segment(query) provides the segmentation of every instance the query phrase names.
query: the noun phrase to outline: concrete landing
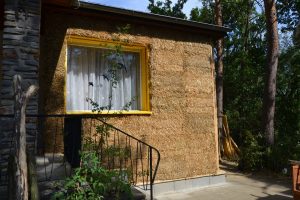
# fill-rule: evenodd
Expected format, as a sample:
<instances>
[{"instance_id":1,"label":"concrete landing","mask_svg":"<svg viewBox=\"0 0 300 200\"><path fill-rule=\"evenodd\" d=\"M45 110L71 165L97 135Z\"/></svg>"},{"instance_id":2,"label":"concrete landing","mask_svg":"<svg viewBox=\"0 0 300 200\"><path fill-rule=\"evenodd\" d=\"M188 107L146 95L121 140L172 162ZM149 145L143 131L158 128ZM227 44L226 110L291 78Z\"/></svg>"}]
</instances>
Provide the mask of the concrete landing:
<instances>
[{"instance_id":1,"label":"concrete landing","mask_svg":"<svg viewBox=\"0 0 300 200\"><path fill-rule=\"evenodd\" d=\"M236 173L227 174L227 182L225 183L213 186L200 188L191 190L187 190L179 192L173 192L155 196L155 199L160 200L292 200L292 190L291 179L282 179L271 177L251 176L247 176L242 174Z\"/></svg>"},{"instance_id":2,"label":"concrete landing","mask_svg":"<svg viewBox=\"0 0 300 200\"><path fill-rule=\"evenodd\" d=\"M223 184L226 182L225 175L224 173L220 173L220 174L208 176L198 177L187 179L177 180L159 183L155 183L154 186L154 195L157 196L166 193L183 191L203 187L216 185Z\"/></svg>"}]
</instances>

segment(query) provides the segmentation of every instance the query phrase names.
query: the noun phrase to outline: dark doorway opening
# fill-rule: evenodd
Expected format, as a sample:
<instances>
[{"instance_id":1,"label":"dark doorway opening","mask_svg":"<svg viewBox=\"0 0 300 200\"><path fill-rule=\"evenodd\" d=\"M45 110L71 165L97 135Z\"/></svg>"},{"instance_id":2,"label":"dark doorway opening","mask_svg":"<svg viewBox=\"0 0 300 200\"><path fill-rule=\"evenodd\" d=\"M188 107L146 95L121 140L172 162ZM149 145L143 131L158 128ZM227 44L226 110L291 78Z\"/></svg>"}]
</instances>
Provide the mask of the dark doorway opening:
<instances>
[{"instance_id":1,"label":"dark doorway opening","mask_svg":"<svg viewBox=\"0 0 300 200\"><path fill-rule=\"evenodd\" d=\"M82 119L79 115L75 117L67 117L65 118L64 135L64 152L66 159L70 164L73 168L79 167L80 165L80 154L79 154L81 147L81 137L82 123Z\"/></svg>"}]
</instances>

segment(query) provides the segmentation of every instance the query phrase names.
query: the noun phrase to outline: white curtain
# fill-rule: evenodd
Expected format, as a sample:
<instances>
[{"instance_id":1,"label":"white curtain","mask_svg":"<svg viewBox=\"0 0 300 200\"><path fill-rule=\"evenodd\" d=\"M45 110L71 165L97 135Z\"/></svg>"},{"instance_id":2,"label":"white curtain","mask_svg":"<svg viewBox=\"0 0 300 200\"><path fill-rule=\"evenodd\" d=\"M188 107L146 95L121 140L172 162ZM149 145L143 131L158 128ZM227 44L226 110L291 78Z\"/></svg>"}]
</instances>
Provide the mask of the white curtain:
<instances>
[{"instance_id":1,"label":"white curtain","mask_svg":"<svg viewBox=\"0 0 300 200\"><path fill-rule=\"evenodd\" d=\"M109 54L110 50L97 48L74 46L68 46L67 86L67 111L87 111L92 110L92 105L85 99L89 98L103 107L110 106L109 97L111 97L111 110L123 110L125 105L131 104L126 109L133 110L139 110L140 108L139 98L140 84L140 67L139 54L132 52L122 52L121 56L116 56L112 54ZM108 70L112 69L111 60L115 59L115 63L120 63L117 73L117 82L112 88L111 74Z\"/></svg>"}]
</instances>

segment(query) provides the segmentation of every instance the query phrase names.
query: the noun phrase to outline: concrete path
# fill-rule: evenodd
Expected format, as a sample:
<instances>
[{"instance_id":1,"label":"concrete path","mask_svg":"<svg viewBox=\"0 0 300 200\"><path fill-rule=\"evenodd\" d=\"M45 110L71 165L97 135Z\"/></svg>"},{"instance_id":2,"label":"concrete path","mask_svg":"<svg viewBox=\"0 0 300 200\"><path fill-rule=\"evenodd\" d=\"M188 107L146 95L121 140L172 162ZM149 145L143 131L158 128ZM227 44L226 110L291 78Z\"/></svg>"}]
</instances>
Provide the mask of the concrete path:
<instances>
[{"instance_id":1,"label":"concrete path","mask_svg":"<svg viewBox=\"0 0 300 200\"><path fill-rule=\"evenodd\" d=\"M247 176L242 174L236 173L228 173L227 176L227 183L215 186L179 192L160 195L155 197L158 200L292 200L291 180L287 179L281 179L269 177L262 178L259 176Z\"/></svg>"}]
</instances>

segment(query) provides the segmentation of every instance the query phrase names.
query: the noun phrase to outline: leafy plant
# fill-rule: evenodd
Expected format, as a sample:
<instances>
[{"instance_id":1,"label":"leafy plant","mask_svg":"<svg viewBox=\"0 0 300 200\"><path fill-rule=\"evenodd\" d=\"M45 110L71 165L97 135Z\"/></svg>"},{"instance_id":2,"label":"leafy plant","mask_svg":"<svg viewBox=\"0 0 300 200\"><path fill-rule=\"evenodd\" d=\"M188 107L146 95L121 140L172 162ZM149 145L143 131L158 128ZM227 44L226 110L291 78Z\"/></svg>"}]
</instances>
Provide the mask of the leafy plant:
<instances>
[{"instance_id":1,"label":"leafy plant","mask_svg":"<svg viewBox=\"0 0 300 200\"><path fill-rule=\"evenodd\" d=\"M74 175L67 179L63 185L63 189L62 189L53 196L53 199L80 200L90 200L113 199L119 199L123 195L127 196L127 199L132 199L131 188L130 184L123 180L122 176L118 171L108 170L102 167L97 153L92 151L93 152L82 152L81 155L82 163L80 168L75 169Z\"/></svg>"},{"instance_id":2,"label":"leafy plant","mask_svg":"<svg viewBox=\"0 0 300 200\"><path fill-rule=\"evenodd\" d=\"M163 15L173 16L174 17L186 19L187 18L185 14L184 14L182 10L187 0L177 0L177 1L172 7L172 2L171 0L157 1L153 0L149 0L148 10L152 13Z\"/></svg>"},{"instance_id":3,"label":"leafy plant","mask_svg":"<svg viewBox=\"0 0 300 200\"><path fill-rule=\"evenodd\" d=\"M257 139L250 131L245 131L243 134L243 142L240 148L241 150L241 156L239 162L239 168L246 171L254 171L262 168L263 166L262 159L264 154L263 149L264 148L258 144Z\"/></svg>"}]
</instances>

